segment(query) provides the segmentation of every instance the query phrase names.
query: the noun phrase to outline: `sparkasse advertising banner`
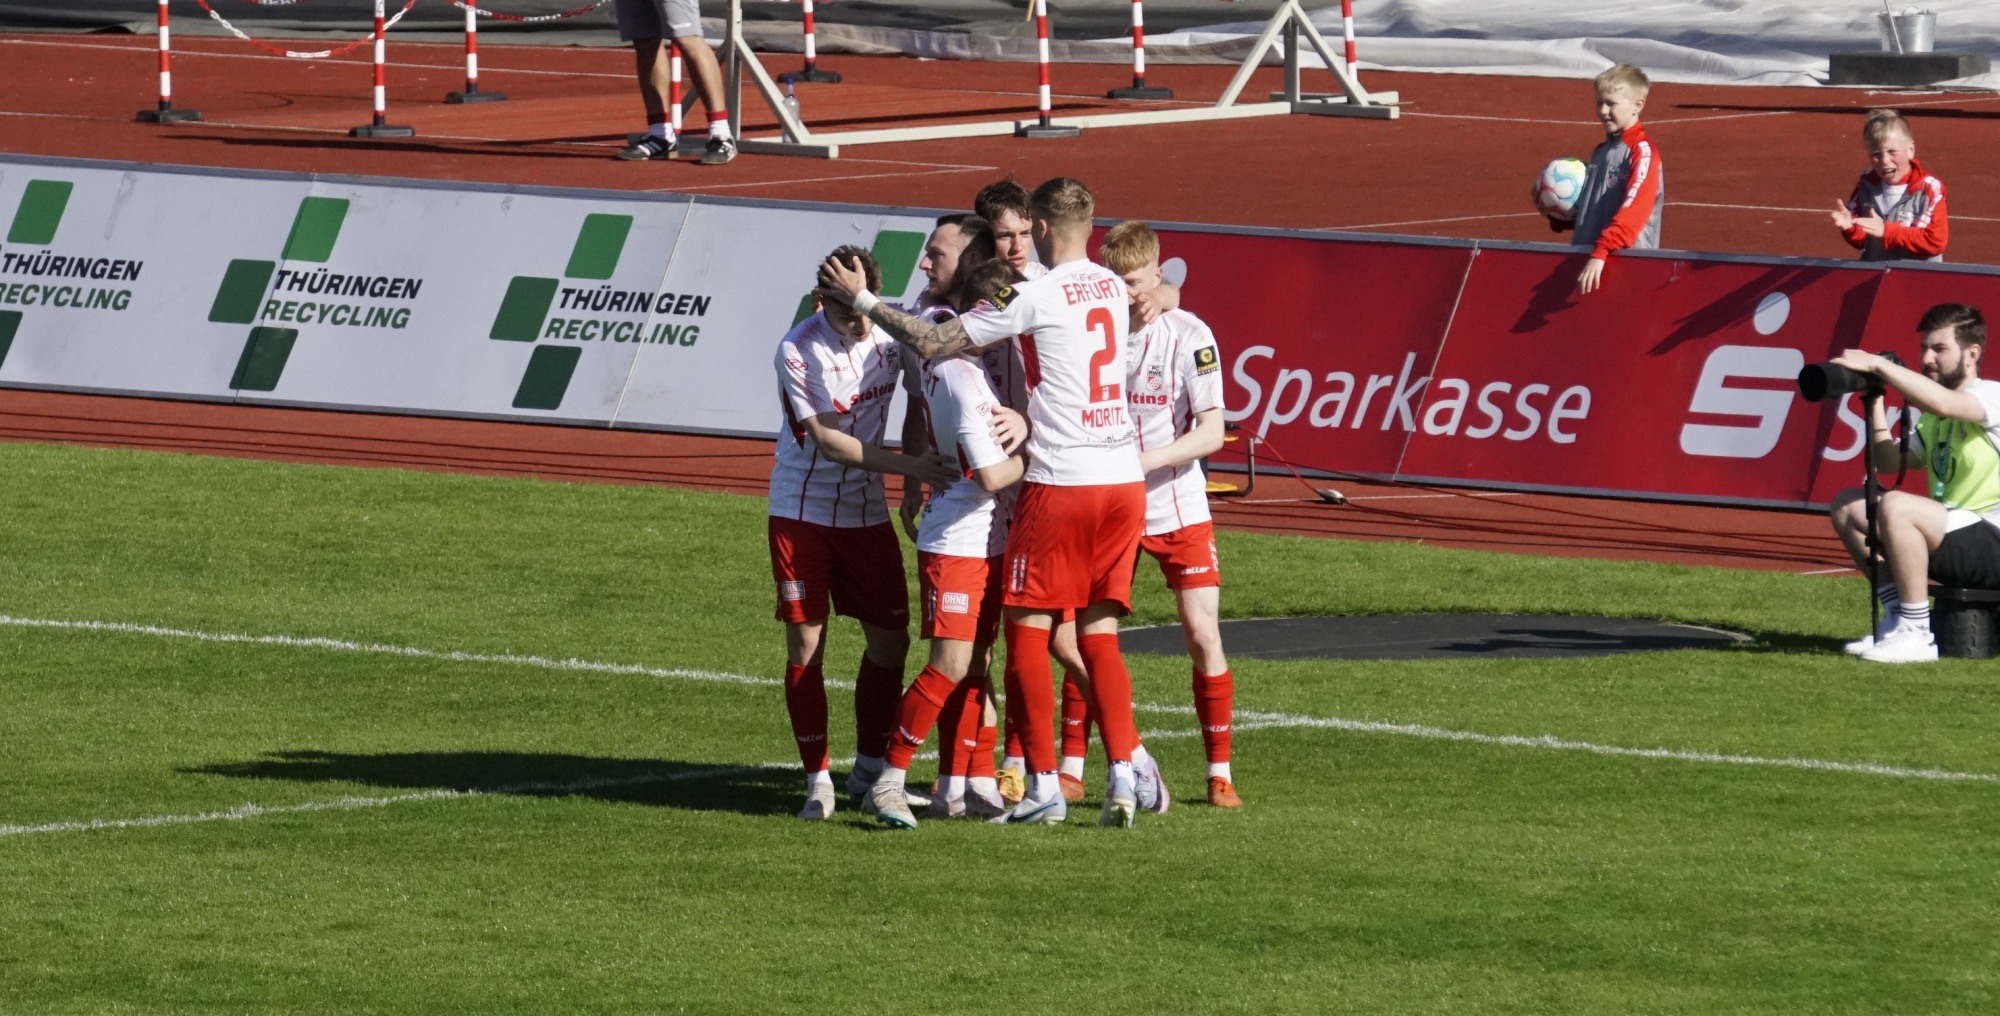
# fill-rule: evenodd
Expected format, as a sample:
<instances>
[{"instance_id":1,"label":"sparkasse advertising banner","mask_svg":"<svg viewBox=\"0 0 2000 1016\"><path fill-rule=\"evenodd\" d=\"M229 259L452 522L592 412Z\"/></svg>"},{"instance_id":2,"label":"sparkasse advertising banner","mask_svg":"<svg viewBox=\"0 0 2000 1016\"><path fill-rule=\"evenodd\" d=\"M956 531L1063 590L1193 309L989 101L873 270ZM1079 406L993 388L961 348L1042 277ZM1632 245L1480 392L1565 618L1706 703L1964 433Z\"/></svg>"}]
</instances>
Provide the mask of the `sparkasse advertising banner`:
<instances>
[{"instance_id":1,"label":"sparkasse advertising banner","mask_svg":"<svg viewBox=\"0 0 2000 1016\"><path fill-rule=\"evenodd\" d=\"M810 292L819 259L843 243L869 248L884 267L883 298L907 301L924 285L918 264L933 215L907 210L644 194L256 173L0 156L0 386L769 437L781 426L772 359L778 338L813 309ZM1304 469L1421 481L1761 505L1816 506L1859 479L1862 429L1858 398L1809 404L1792 383L1799 369L1849 346L1895 350L1915 362L1917 317L1938 301L2000 306L2000 273L1985 269L1647 252L1615 256L1599 293L1575 293L1582 253L1555 246L1170 225L1160 234L1187 309L1207 320L1222 346L1229 418Z\"/></svg>"}]
</instances>

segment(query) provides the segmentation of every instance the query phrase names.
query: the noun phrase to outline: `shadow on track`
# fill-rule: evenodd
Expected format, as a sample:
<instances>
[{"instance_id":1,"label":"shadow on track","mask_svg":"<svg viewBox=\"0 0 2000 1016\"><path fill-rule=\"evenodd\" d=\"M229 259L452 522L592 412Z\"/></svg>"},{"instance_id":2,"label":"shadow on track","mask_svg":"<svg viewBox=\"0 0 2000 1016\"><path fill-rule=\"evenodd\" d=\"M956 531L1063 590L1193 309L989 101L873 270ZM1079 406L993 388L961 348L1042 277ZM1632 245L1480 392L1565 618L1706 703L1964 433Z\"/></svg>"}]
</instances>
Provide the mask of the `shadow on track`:
<instances>
[{"instance_id":1,"label":"shadow on track","mask_svg":"<svg viewBox=\"0 0 2000 1016\"><path fill-rule=\"evenodd\" d=\"M702 811L726 811L752 815L789 815L797 806L799 775L786 768L513 752L428 752L357 754L302 750L272 752L259 759L186 768L182 773L314 783L335 782L404 790L446 790L470 793L551 798L584 797L605 801Z\"/></svg>"}]
</instances>

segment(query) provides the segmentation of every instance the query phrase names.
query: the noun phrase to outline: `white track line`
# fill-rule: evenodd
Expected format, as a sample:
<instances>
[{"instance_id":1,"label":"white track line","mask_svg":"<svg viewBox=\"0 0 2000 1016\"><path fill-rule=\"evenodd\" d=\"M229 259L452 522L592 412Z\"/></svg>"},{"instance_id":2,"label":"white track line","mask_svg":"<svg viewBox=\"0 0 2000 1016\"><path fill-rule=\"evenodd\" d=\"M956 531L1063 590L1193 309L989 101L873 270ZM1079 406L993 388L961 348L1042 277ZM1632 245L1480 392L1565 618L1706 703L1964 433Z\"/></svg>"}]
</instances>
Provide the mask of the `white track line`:
<instances>
[{"instance_id":1,"label":"white track line","mask_svg":"<svg viewBox=\"0 0 2000 1016\"><path fill-rule=\"evenodd\" d=\"M1803 576L1810 576L1831 575L1857 571L1857 569L1851 566L1846 566L1808 571L1797 573Z\"/></svg>"},{"instance_id":2,"label":"white track line","mask_svg":"<svg viewBox=\"0 0 2000 1016\"><path fill-rule=\"evenodd\" d=\"M1691 207L1827 215L1831 213L1833 204L1830 200L1826 208L1807 208L1784 206L1769 206L1745 204L1669 201L1668 207ZM1982 222L2000 222L1999 218L1962 215L1955 212L1950 216L1954 220Z\"/></svg>"},{"instance_id":3,"label":"white track line","mask_svg":"<svg viewBox=\"0 0 2000 1016\"><path fill-rule=\"evenodd\" d=\"M960 167L850 175L837 175L780 180L689 186L676 186L652 189L664 193L692 193L718 190L823 183L842 183L855 180L913 177L960 174L976 172L991 172L998 167L967 167Z\"/></svg>"},{"instance_id":4,"label":"white track line","mask_svg":"<svg viewBox=\"0 0 2000 1016\"><path fill-rule=\"evenodd\" d=\"M2000 775L1789 757L1769 757L1660 748L1635 748L1541 736L1498 735L1420 725L1246 710L1235 711L1235 731L1299 728L1326 729L1508 747L1585 752L1605 756L1767 767L1933 781L2000 783ZM781 686L778 679L690 668L664 668L515 654L469 653L314 637L220 633L131 623L24 618L0 614L0 626L139 635L228 644L247 644L387 655L454 662L502 664L563 671L615 674L752 686ZM97 819L29 825L0 825L0 837L33 833L151 827L252 818L266 815L378 807L390 804L524 793L562 793L632 783L645 783L767 768L790 768L783 762L752 766L556 784L525 784L481 790L442 790L378 797L347 797L295 805L267 807L250 804L223 811L124 819ZM1192 706L1134 703L1135 712L1159 715L1192 716ZM1154 741L1198 736L1198 729L1144 731L1141 739ZM829 681L829 687L852 687L850 682Z\"/></svg>"},{"instance_id":5,"label":"white track line","mask_svg":"<svg viewBox=\"0 0 2000 1016\"><path fill-rule=\"evenodd\" d=\"M1312 227L1312 231L1339 231L1384 228L1393 226L1424 225L1428 224L1525 217L1541 217L1540 212L1506 213L1445 217L1414 220L1404 220L1367 224Z\"/></svg>"}]
</instances>

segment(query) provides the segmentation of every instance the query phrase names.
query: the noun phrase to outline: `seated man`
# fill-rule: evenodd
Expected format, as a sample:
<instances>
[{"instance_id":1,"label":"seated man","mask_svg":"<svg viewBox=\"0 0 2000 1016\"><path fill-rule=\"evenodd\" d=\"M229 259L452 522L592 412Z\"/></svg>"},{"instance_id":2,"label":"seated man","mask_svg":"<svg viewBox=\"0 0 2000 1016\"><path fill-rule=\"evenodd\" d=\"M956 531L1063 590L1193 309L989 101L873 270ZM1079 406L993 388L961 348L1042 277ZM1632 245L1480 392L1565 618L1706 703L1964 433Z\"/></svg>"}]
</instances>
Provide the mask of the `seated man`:
<instances>
[{"instance_id":1,"label":"seated man","mask_svg":"<svg viewBox=\"0 0 2000 1016\"><path fill-rule=\"evenodd\" d=\"M1874 590L1886 613L1871 635L1848 645L1847 650L1869 661L1896 663L1936 661L1938 653L1930 627L1928 579L1953 587L2000 588L2000 383L1977 377L1986 339L1982 314L1967 304L1941 304L1928 309L1918 324L1922 346L1919 373L1873 353L1848 349L1832 362L1879 378L1921 414L1904 460L1879 400L1874 400L1869 421L1869 452L1878 471L1893 471L1904 465L1929 471L1929 498L1894 490L1884 493L1878 512L1879 558L1891 580ZM1868 528L1862 491L1849 489L1834 498L1831 512L1835 530L1864 574L1869 568Z\"/></svg>"}]
</instances>

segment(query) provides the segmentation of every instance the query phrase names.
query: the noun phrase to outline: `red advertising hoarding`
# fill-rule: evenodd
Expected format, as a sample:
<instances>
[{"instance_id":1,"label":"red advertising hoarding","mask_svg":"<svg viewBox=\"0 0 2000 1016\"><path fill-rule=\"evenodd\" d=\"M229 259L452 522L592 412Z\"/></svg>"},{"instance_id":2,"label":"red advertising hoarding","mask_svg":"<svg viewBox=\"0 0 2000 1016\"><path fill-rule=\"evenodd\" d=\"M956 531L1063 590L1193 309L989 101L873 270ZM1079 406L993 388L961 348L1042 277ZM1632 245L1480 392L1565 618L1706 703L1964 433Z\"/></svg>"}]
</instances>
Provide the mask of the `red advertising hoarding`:
<instances>
[{"instance_id":1,"label":"red advertising hoarding","mask_svg":"<svg viewBox=\"0 0 2000 1016\"><path fill-rule=\"evenodd\" d=\"M1584 255L1546 247L1363 241L1169 230L1162 233L1163 255L1186 262L1185 304L1210 324L1223 346L1228 417L1300 468L1405 480L1742 504L1817 506L1860 480L1862 427L1857 396L1821 404L1803 400L1794 383L1799 370L1848 348L1894 349L1915 363L1917 317L1934 303L1953 301L2000 308L2000 276L1973 271L1647 252L1613 259L1602 290L1580 297L1573 286ZM1241 457L1226 453L1215 460L1226 469Z\"/></svg>"}]
</instances>

